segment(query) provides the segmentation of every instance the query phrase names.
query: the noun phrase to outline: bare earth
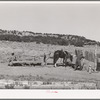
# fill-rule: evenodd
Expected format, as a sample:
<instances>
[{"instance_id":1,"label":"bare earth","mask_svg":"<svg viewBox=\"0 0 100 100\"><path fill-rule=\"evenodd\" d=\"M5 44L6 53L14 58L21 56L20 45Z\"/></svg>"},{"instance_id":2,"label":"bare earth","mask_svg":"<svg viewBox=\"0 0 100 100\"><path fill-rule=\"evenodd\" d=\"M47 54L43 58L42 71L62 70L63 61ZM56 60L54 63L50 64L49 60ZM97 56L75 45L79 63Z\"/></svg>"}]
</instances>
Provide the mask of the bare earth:
<instances>
[{"instance_id":1,"label":"bare earth","mask_svg":"<svg viewBox=\"0 0 100 100\"><path fill-rule=\"evenodd\" d=\"M98 84L98 88L100 88L100 72L93 73L89 74L90 73L85 70L80 71L78 70L74 71L74 69L70 67L69 66L65 68L64 66L60 66L55 68L55 67L52 66L54 65L40 66L39 65L34 67L35 66L8 66L8 58L10 58L11 53L14 52L22 61L26 60L26 59L30 61L33 57L34 56L43 56L44 53L48 54L50 51L53 54L54 51L57 50L64 48L66 50L72 53L73 55L75 52L75 48L84 50L89 50L94 52L95 48L96 47L82 47L82 48L71 46L59 46L42 44L28 43L23 43L11 42L7 42L3 41L5 42L0 42L0 75L0 79L12 79L14 80L27 77L28 81L31 75L31 80L48 81L60 81L60 82L64 81L85 82L96 82ZM93 65L93 63L91 62L87 62L87 66L89 64ZM98 49L98 53L100 53L100 46ZM52 63L52 61L50 60L47 61L50 63Z\"/></svg>"},{"instance_id":2,"label":"bare earth","mask_svg":"<svg viewBox=\"0 0 100 100\"><path fill-rule=\"evenodd\" d=\"M74 71L74 69L70 67L66 67L66 68L62 66L56 67L56 68L52 66L54 65L43 66L45 67L41 66L34 66L36 67L32 66L31 67L27 66L22 66L24 67L20 66L12 66L14 67L9 66L6 64L0 64L0 75L6 75L15 76L19 76L23 75L25 76L29 75L36 76L38 75L46 79L52 79L54 78L60 80L67 80L82 81L94 81L92 80L96 81L100 81L100 72L94 73L89 74L87 71L78 71L80 70Z\"/></svg>"}]
</instances>

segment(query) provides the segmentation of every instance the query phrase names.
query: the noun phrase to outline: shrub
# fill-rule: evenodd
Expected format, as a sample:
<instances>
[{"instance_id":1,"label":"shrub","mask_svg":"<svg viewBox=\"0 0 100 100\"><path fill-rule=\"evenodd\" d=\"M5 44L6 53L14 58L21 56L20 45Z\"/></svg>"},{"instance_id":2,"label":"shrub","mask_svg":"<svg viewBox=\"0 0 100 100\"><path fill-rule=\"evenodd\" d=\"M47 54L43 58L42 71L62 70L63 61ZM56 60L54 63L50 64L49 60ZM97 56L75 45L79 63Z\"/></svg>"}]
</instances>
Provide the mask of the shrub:
<instances>
[{"instance_id":1,"label":"shrub","mask_svg":"<svg viewBox=\"0 0 100 100\"><path fill-rule=\"evenodd\" d=\"M26 85L25 84L24 89L30 89L30 86Z\"/></svg>"},{"instance_id":2,"label":"shrub","mask_svg":"<svg viewBox=\"0 0 100 100\"><path fill-rule=\"evenodd\" d=\"M5 84L5 89L14 89L14 84L7 84L6 86Z\"/></svg>"}]
</instances>

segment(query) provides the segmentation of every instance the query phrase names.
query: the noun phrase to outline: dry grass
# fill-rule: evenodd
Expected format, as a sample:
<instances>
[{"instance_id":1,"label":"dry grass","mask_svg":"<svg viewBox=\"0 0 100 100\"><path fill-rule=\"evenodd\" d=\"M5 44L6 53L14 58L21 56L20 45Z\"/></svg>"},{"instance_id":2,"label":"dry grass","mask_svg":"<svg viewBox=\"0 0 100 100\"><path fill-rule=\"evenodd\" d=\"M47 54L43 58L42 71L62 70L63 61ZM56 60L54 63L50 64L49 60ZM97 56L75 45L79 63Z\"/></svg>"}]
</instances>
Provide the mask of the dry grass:
<instances>
[{"instance_id":1,"label":"dry grass","mask_svg":"<svg viewBox=\"0 0 100 100\"><path fill-rule=\"evenodd\" d=\"M0 79L6 79L23 80L35 80L47 82L58 81L81 81L85 82L87 81L91 81L91 80L96 82L100 81L100 73L94 73L90 74L86 71L74 71L72 68L68 67L67 68L60 66L56 68L53 67L53 65L44 66L32 66L30 67L26 66L20 67L22 66L12 67L8 66L8 59L13 51L16 55L18 60L22 60L22 61L26 60L29 61L33 59L35 55L42 58L44 53L49 54L47 53L52 52L52 55L50 56L53 56L53 52L56 50L63 49L67 50L73 54L75 53L75 49L82 49L83 51L88 50L93 51L94 53L95 47L82 47L66 46L50 45L42 44L30 43L6 42L5 41L3 42L0 41L0 74ZM92 62L88 62L87 60L87 64L90 64L94 66ZM49 59L48 62L51 63L53 62L52 59ZM83 88L89 88L87 87L83 85ZM30 88L26 86L25 89L26 89ZM100 53L99 48L98 49L98 53ZM9 88L9 86L6 87ZM99 89L99 84L98 87ZM65 87L68 88L70 87Z\"/></svg>"}]
</instances>

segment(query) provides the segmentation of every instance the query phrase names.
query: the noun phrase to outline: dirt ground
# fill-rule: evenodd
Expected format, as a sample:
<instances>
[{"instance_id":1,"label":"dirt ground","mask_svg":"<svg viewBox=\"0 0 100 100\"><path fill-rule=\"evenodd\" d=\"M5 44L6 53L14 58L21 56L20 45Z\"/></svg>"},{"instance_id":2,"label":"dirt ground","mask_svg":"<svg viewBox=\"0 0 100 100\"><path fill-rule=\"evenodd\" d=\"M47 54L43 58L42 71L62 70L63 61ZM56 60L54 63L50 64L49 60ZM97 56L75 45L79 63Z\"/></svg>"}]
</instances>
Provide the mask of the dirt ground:
<instances>
[{"instance_id":1,"label":"dirt ground","mask_svg":"<svg viewBox=\"0 0 100 100\"><path fill-rule=\"evenodd\" d=\"M78 70L74 71L74 69L70 67L69 66L65 68L64 66L59 66L55 68L55 67L52 66L54 65L40 66L34 66L36 67L32 66L31 67L29 66L22 66L24 67L20 66L11 66L13 67L6 65L8 64L5 64L1 63L0 66L0 75L16 76L22 76L20 75L27 76L27 75L38 76L43 77L45 79L57 79L61 81L66 80L82 81L100 81L100 72L92 73L90 74L86 71L80 71Z\"/></svg>"}]
</instances>

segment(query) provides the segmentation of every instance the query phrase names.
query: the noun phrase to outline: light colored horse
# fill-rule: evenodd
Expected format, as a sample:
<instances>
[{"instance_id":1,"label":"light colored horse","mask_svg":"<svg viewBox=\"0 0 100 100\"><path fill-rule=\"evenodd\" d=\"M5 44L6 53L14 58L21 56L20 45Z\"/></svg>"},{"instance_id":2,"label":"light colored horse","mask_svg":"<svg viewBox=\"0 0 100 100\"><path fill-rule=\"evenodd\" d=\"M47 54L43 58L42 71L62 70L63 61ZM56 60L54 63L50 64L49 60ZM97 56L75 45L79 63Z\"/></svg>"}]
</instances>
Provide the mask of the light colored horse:
<instances>
[{"instance_id":1,"label":"light colored horse","mask_svg":"<svg viewBox=\"0 0 100 100\"><path fill-rule=\"evenodd\" d=\"M51 52L50 52L47 54L44 53L44 55L43 59L44 65L47 65L47 61L51 56Z\"/></svg>"}]
</instances>

